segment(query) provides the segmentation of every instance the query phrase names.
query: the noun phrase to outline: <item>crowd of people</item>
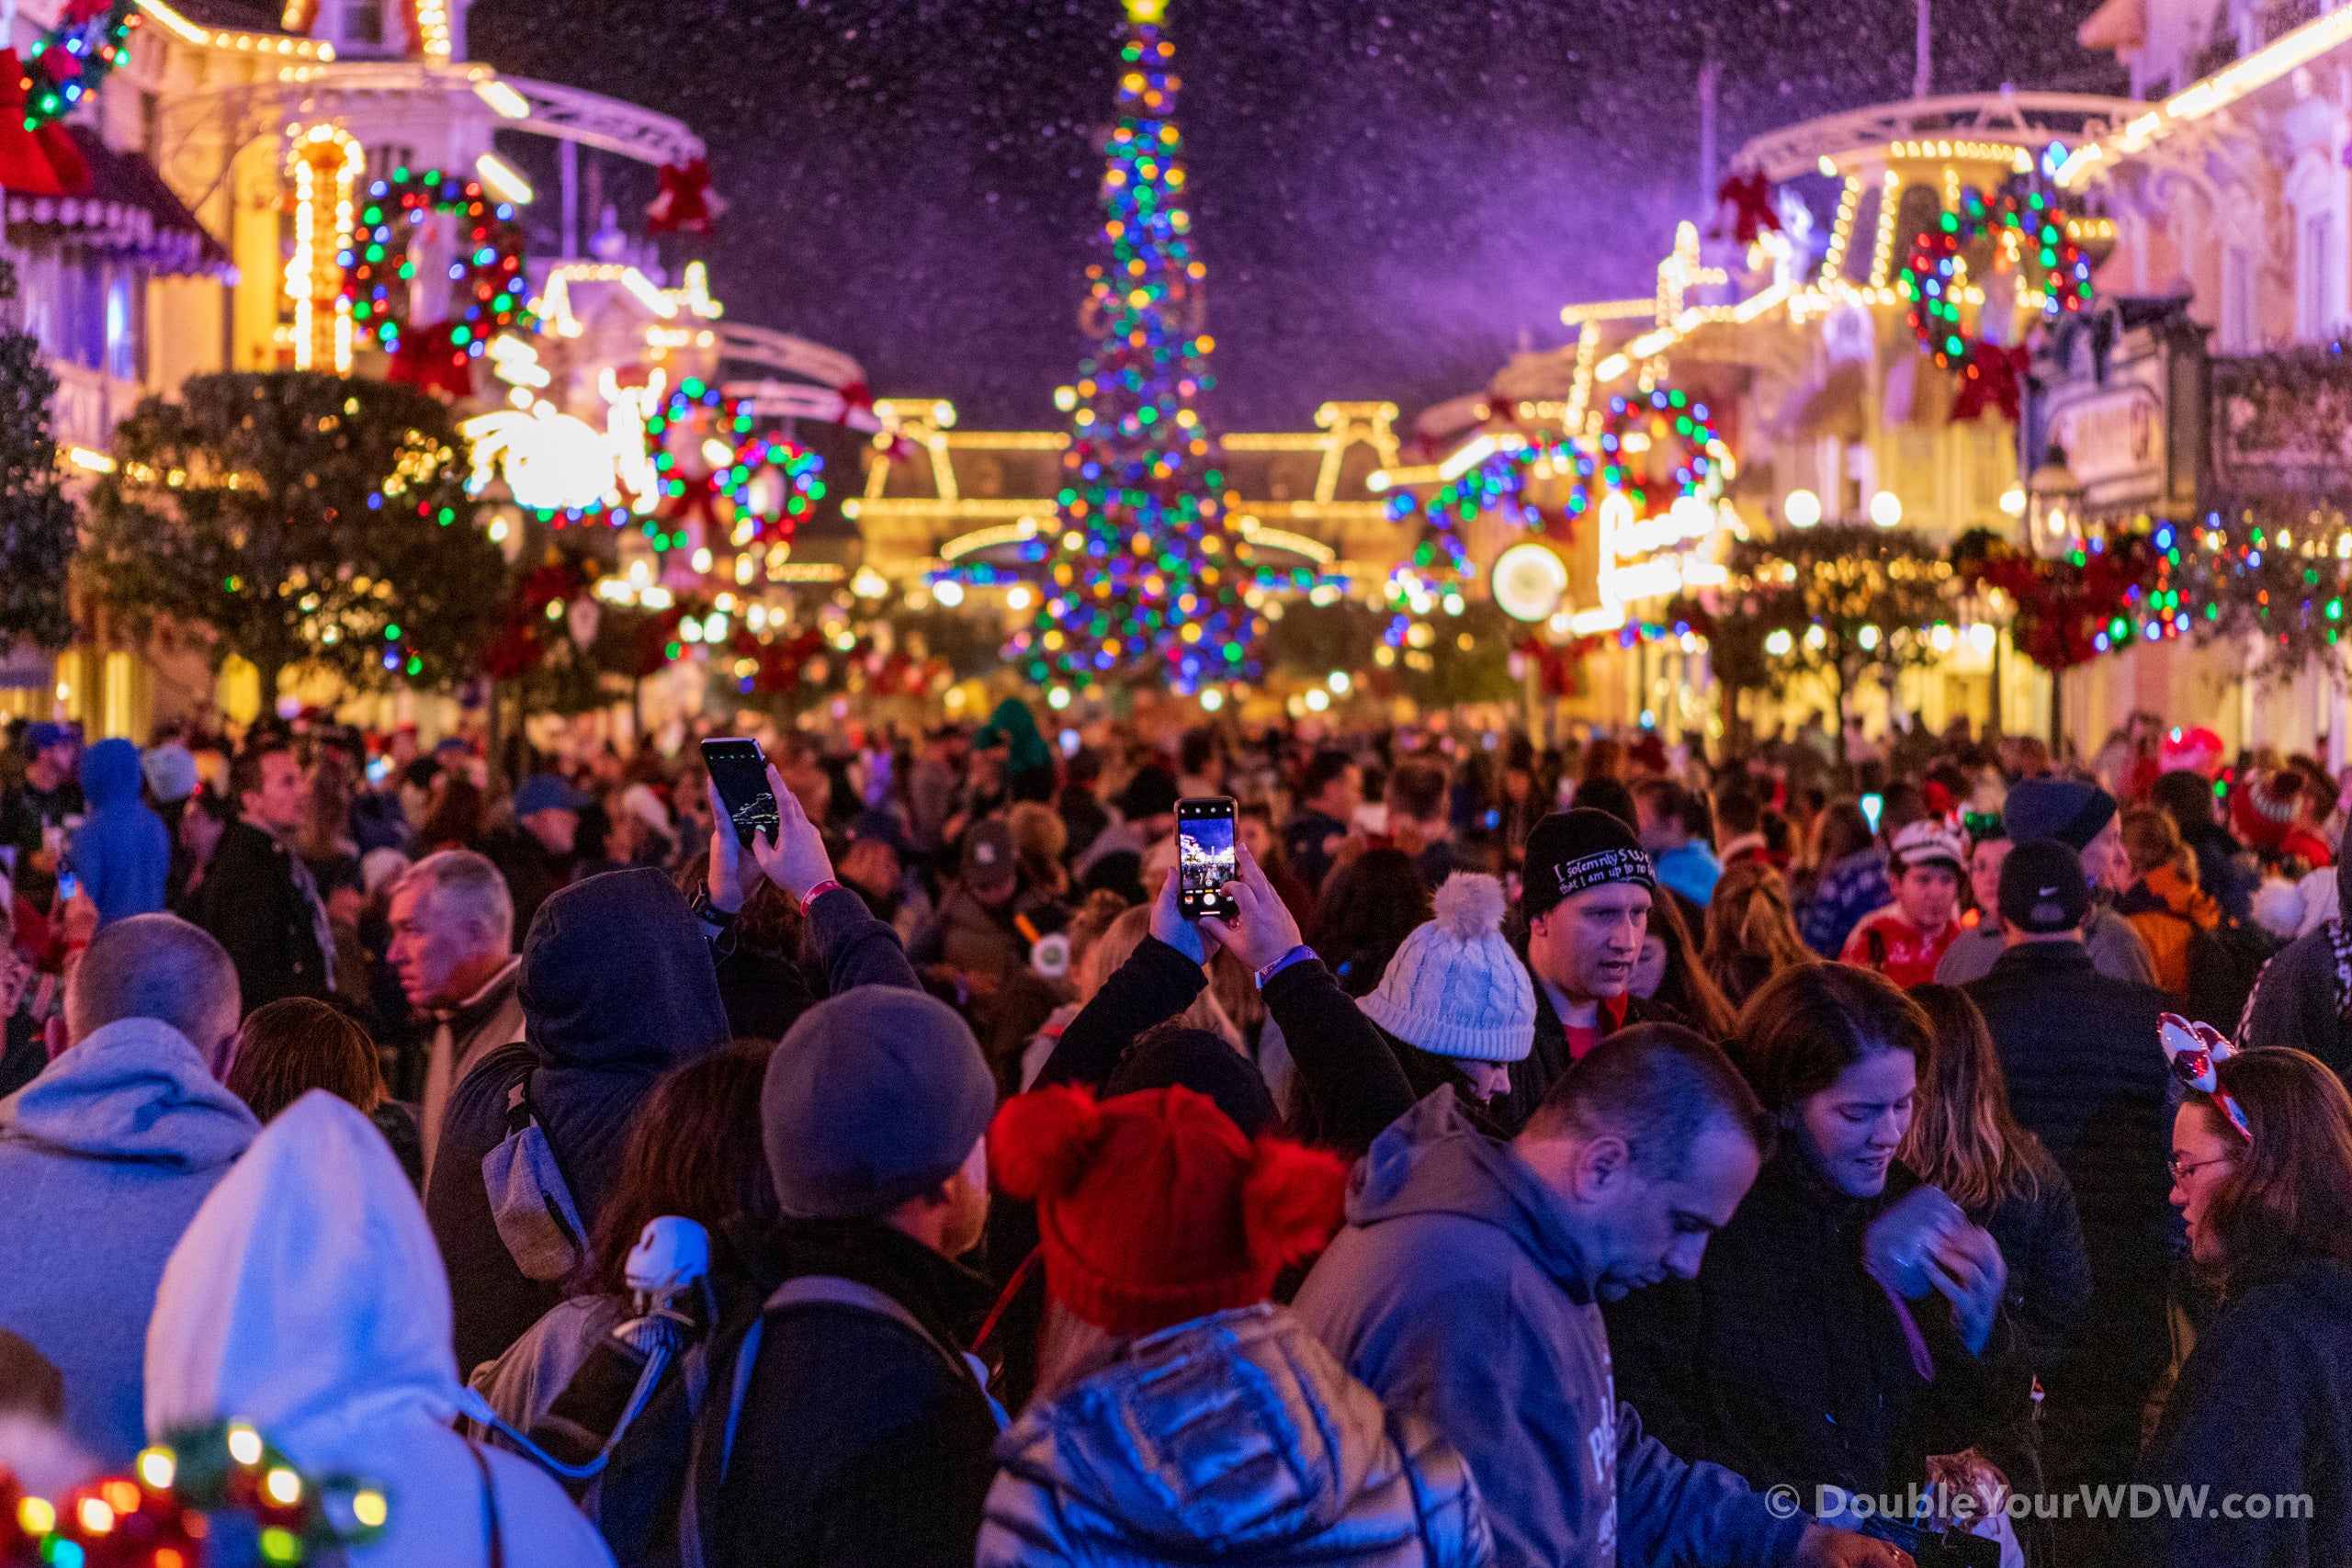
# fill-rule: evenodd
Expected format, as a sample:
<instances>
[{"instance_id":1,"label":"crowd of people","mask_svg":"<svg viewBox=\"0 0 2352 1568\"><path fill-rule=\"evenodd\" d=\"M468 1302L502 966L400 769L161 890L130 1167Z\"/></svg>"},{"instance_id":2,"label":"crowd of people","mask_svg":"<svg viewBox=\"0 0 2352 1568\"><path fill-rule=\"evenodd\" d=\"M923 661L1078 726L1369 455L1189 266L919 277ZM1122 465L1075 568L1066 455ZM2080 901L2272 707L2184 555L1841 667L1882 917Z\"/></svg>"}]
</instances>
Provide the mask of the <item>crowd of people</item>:
<instances>
[{"instance_id":1,"label":"crowd of people","mask_svg":"<svg viewBox=\"0 0 2352 1568\"><path fill-rule=\"evenodd\" d=\"M356 1564L1613 1564L2280 1565L2352 1562L2352 932L2342 913L2346 788L2311 758L2246 753L2143 716L2079 764L2031 740L1909 731L1839 758L1817 724L1713 760L1645 731L1537 747L1520 735L1090 726L1048 734L1012 698L978 727L763 729L777 827L745 835L692 745L558 755L305 723L134 743L19 724L0 757L0 1484L23 1541L94 1526L69 1500L160 1495L153 1449L241 1422L299 1477L364 1477L381 1517L324 1519L315 1539ZM1179 800L1236 801L1238 873L1222 912L1187 919L1176 874Z\"/></svg>"}]
</instances>

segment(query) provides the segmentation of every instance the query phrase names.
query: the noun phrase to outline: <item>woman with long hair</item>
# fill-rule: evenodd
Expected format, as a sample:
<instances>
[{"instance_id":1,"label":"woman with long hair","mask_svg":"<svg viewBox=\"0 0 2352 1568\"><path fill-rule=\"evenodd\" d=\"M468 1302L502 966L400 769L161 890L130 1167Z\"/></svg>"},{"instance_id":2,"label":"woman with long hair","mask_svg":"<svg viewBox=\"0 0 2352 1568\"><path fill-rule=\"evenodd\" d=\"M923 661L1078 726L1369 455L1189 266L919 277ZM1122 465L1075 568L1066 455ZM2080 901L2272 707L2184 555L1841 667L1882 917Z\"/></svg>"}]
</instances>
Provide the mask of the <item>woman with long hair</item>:
<instances>
[{"instance_id":1,"label":"woman with long hair","mask_svg":"<svg viewBox=\"0 0 2352 1568\"><path fill-rule=\"evenodd\" d=\"M1762 859L1743 859L1727 864L1708 907L1702 965L1733 1008L1740 1008L1758 988L1784 970L1816 961L1796 929L1787 880L1776 867Z\"/></svg>"},{"instance_id":2,"label":"woman with long hair","mask_svg":"<svg viewBox=\"0 0 2352 1568\"><path fill-rule=\"evenodd\" d=\"M2030 1383L2020 1345L2001 1308L2006 1275L1997 1244L1933 1195L1894 1157L1912 1122L1919 1058L1932 1050L1928 1016L1884 976L1849 965L1815 963L1784 972L1760 988L1744 1010L1730 1053L1781 1129L1780 1144L1734 1216L1709 1242L1698 1276L1641 1289L1606 1308L1618 1390L1651 1434L1681 1458L1722 1462L1759 1489L1786 1484L1810 1501L1823 1486L1873 1498L1926 1483L1928 1456L1961 1452L2025 1416ZM1905 1269L1865 1264L1888 1255L1910 1259Z\"/></svg>"},{"instance_id":3,"label":"woman with long hair","mask_svg":"<svg viewBox=\"0 0 2352 1568\"><path fill-rule=\"evenodd\" d=\"M1719 1042L1731 1036L1736 1023L1736 1011L1701 962L1700 953L1675 897L1659 897L1652 904L1646 933L1631 987L1636 996L1671 1007L1709 1040Z\"/></svg>"},{"instance_id":4,"label":"woman with long hair","mask_svg":"<svg viewBox=\"0 0 2352 1568\"><path fill-rule=\"evenodd\" d=\"M2352 1562L2352 1097L2324 1063L2301 1051L2274 1047L2225 1055L2210 1048L2174 1056L2176 1069L2191 1087L2176 1116L2171 1149L2172 1201L2184 1214L2193 1262L2220 1284L2222 1305L2189 1354L2142 1461L2138 1478L2165 1496L2192 1492L2216 1500L2199 1516L2166 1508L2131 1527L2132 1549L2115 1559L2165 1568L2263 1568Z\"/></svg>"},{"instance_id":5,"label":"woman with long hair","mask_svg":"<svg viewBox=\"0 0 2352 1568\"><path fill-rule=\"evenodd\" d=\"M657 1216L679 1215L712 1230L737 1213L772 1219L775 1201L762 1142L761 1089L774 1041L744 1041L673 1069L655 1084L634 1117L613 1190L596 1221L583 1263L566 1284L570 1298L547 1313L499 1359L476 1370L470 1381L504 1421L527 1433L543 1418L598 1344L630 1314L631 1299L625 1279L625 1263L646 1224Z\"/></svg>"},{"instance_id":6,"label":"woman with long hair","mask_svg":"<svg viewBox=\"0 0 2352 1568\"><path fill-rule=\"evenodd\" d=\"M2018 1123L2011 1111L2004 1074L1988 1028L1973 1001L1959 988L1926 983L1907 993L1927 1013L1931 1027L1928 1049L1920 1060L1915 1112L1899 1157L1922 1181L1941 1190L1998 1243L2008 1274L2005 1302L2024 1336L2033 1372L2041 1377L2060 1360L2090 1303L2090 1262L2070 1181L2034 1135ZM1984 1439L1978 1446L2018 1494L2041 1490L2039 1438L2030 1418ZM2035 1568L2051 1561L2052 1544L2047 1521L2019 1520L2020 1544Z\"/></svg>"},{"instance_id":7,"label":"woman with long hair","mask_svg":"<svg viewBox=\"0 0 2352 1568\"><path fill-rule=\"evenodd\" d=\"M1317 899L1317 916L1309 943L1351 996L1362 997L1376 987L1397 948L1410 932L1432 918L1431 892L1412 857L1396 848L1372 848L1332 871Z\"/></svg>"}]
</instances>

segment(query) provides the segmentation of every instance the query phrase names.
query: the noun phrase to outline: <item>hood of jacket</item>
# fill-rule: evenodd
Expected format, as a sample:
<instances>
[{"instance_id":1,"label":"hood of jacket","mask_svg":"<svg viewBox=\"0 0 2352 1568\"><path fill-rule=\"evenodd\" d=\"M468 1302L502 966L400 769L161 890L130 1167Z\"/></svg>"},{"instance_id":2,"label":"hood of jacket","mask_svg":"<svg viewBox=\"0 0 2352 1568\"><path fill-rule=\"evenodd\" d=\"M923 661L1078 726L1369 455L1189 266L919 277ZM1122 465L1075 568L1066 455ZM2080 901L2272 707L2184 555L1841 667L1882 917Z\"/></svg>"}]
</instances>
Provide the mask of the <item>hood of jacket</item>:
<instances>
[{"instance_id":1,"label":"hood of jacket","mask_svg":"<svg viewBox=\"0 0 2352 1568\"><path fill-rule=\"evenodd\" d=\"M131 740L109 738L94 743L82 753L78 768L81 788L91 811L139 802L142 779L139 751Z\"/></svg>"},{"instance_id":2,"label":"hood of jacket","mask_svg":"<svg viewBox=\"0 0 2352 1568\"><path fill-rule=\"evenodd\" d=\"M659 870L640 868L595 874L554 893L540 907L525 939L517 991L526 1020L526 1037L543 1066L550 1069L629 1067L654 1075L726 1044L729 1034L709 946L684 896Z\"/></svg>"},{"instance_id":3,"label":"hood of jacket","mask_svg":"<svg viewBox=\"0 0 2352 1568\"><path fill-rule=\"evenodd\" d=\"M1198 1560L1204 1542L1214 1542L1220 1562L1245 1562L1300 1545L1389 1504L1383 1495L1396 1483L1399 1462L1379 1400L1347 1374L1318 1342L1282 1309L1261 1305L1216 1314L1143 1338L1115 1363L1028 1412L999 1442L1006 1472L1054 1494L1053 1519L1071 1537L1061 1561Z\"/></svg>"},{"instance_id":4,"label":"hood of jacket","mask_svg":"<svg viewBox=\"0 0 2352 1568\"><path fill-rule=\"evenodd\" d=\"M214 1077L198 1051L178 1031L156 1019L124 1019L100 1028L58 1057L39 1077L0 1104L0 1142L20 1141L62 1154L100 1160L149 1164L181 1172L202 1171L230 1163L244 1153L260 1128L245 1104Z\"/></svg>"},{"instance_id":5,"label":"hood of jacket","mask_svg":"<svg viewBox=\"0 0 2352 1568\"><path fill-rule=\"evenodd\" d=\"M152 1438L231 1417L250 1421L305 1468L348 1465L365 1471L400 1423L447 1421L464 1407L452 1348L452 1306L445 1271L424 1211L391 1150L366 1115L316 1089L279 1113L200 1207L166 1263L146 1337L144 1422Z\"/></svg>"},{"instance_id":6,"label":"hood of jacket","mask_svg":"<svg viewBox=\"0 0 2352 1568\"><path fill-rule=\"evenodd\" d=\"M1509 1146L1481 1134L1449 1086L1435 1090L1380 1134L1354 1170L1347 1203L1349 1224L1364 1228L1408 1215L1443 1214L1487 1224L1505 1233L1528 1258L1579 1304L1592 1301L1593 1281L1566 1225L1560 1203Z\"/></svg>"}]
</instances>

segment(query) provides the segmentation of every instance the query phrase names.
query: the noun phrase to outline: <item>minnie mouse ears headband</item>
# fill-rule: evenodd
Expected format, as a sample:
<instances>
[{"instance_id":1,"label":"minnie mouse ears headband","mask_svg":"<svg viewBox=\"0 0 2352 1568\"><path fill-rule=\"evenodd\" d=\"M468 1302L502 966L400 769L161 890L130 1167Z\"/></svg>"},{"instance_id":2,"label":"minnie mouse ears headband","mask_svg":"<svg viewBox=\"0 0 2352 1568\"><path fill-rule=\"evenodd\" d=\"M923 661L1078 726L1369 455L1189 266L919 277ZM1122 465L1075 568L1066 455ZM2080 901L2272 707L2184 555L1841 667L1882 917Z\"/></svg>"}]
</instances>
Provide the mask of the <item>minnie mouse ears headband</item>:
<instances>
[{"instance_id":1,"label":"minnie mouse ears headband","mask_svg":"<svg viewBox=\"0 0 2352 1568\"><path fill-rule=\"evenodd\" d=\"M2217 1066L2237 1053L2228 1040L2209 1024L2190 1021L2176 1014L2165 1013L2159 1019L2159 1040L2174 1073L2184 1084L2213 1098L2241 1134L2251 1142L2250 1125L2241 1107L2218 1080Z\"/></svg>"}]
</instances>

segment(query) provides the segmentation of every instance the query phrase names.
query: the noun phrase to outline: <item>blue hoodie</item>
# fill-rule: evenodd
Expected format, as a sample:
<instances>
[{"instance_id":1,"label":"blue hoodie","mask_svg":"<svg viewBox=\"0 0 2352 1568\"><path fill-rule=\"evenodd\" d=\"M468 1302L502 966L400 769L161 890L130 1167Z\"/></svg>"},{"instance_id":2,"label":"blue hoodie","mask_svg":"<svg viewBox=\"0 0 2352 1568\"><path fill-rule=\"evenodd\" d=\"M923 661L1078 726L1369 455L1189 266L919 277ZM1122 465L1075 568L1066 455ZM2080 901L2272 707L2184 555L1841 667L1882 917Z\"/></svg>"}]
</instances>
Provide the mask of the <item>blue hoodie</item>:
<instances>
[{"instance_id":1,"label":"blue hoodie","mask_svg":"<svg viewBox=\"0 0 2352 1568\"><path fill-rule=\"evenodd\" d=\"M71 840L70 865L98 908L100 926L131 916L163 909L170 855L170 836L162 819L141 799L141 773L139 750L128 739L113 739L99 741L85 750L78 771L89 814Z\"/></svg>"}]
</instances>

